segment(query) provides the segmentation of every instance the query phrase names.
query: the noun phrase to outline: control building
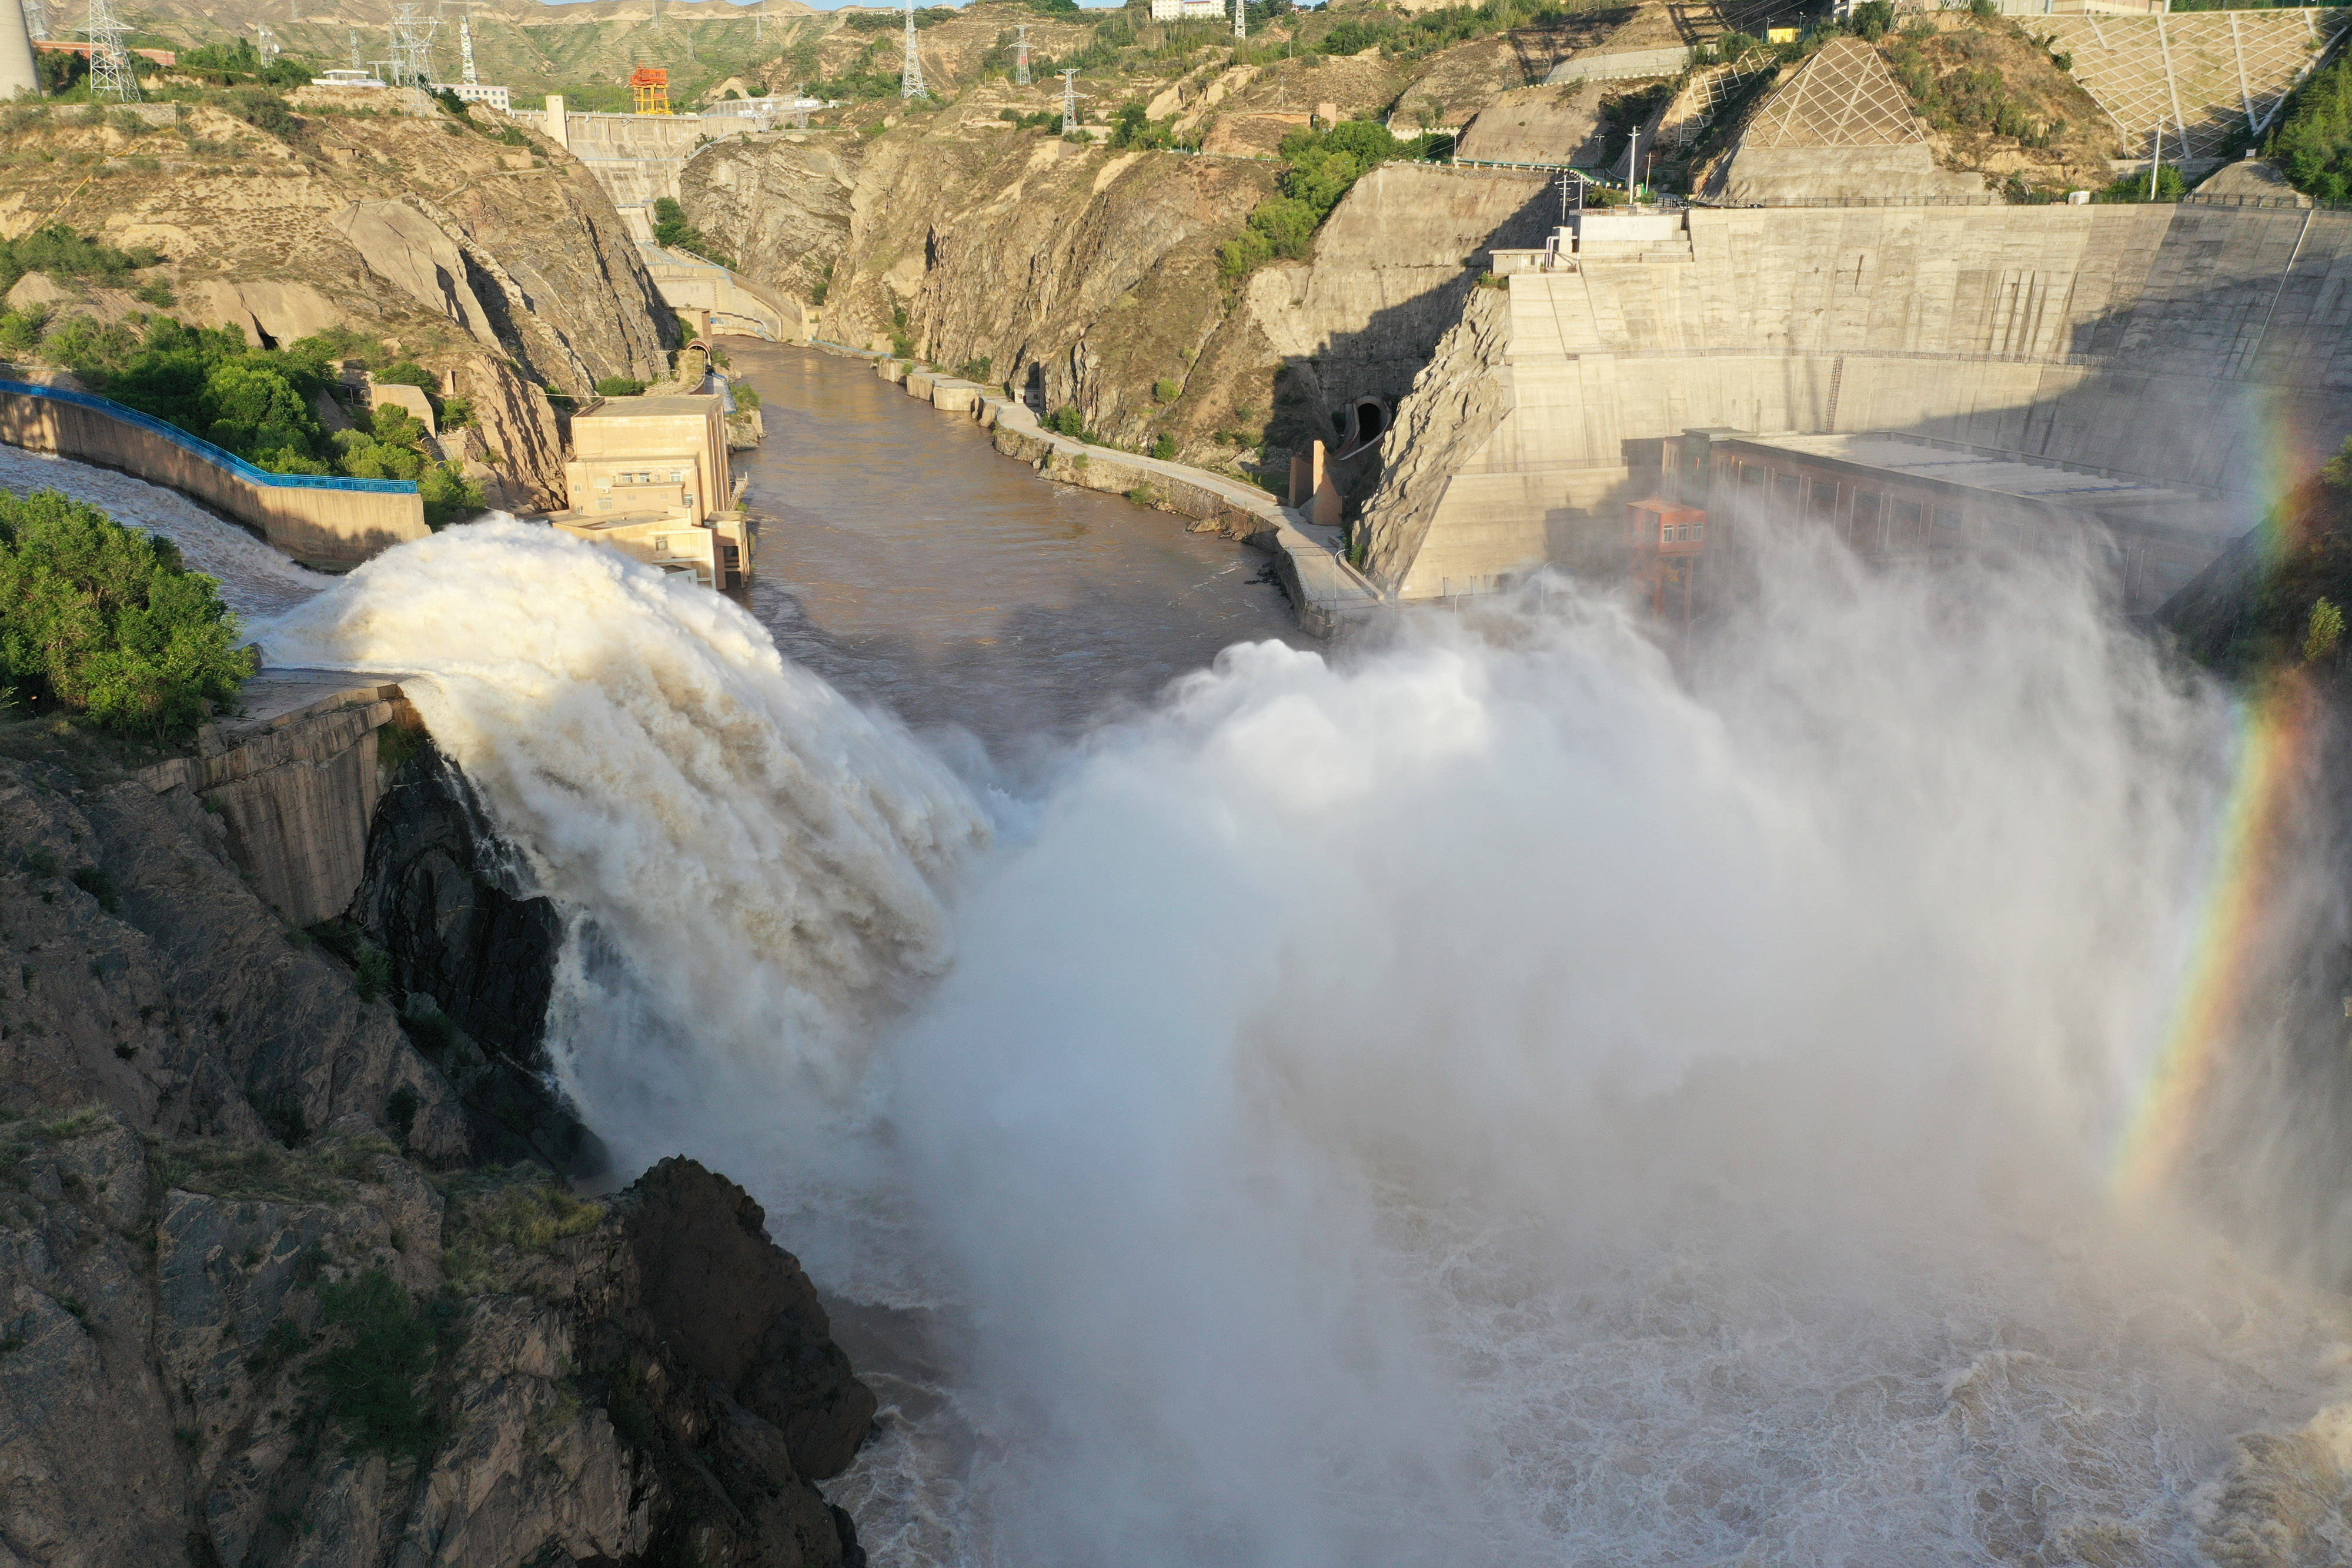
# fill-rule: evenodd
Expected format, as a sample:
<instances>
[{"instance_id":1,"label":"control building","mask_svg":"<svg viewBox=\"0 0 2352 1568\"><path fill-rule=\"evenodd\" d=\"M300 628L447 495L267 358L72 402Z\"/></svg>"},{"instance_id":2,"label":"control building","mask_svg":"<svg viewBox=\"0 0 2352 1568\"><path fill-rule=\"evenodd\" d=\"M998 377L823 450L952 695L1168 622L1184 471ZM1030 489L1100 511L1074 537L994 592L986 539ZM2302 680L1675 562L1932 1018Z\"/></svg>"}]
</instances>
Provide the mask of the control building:
<instances>
[{"instance_id":1,"label":"control building","mask_svg":"<svg viewBox=\"0 0 2352 1568\"><path fill-rule=\"evenodd\" d=\"M724 399L716 393L608 398L576 414L571 422L572 453L564 468L572 509L550 517L552 525L583 538L613 547L668 570L688 572L714 589L739 585L752 569L752 541L747 523L732 507L733 482L729 458Z\"/></svg>"}]
</instances>

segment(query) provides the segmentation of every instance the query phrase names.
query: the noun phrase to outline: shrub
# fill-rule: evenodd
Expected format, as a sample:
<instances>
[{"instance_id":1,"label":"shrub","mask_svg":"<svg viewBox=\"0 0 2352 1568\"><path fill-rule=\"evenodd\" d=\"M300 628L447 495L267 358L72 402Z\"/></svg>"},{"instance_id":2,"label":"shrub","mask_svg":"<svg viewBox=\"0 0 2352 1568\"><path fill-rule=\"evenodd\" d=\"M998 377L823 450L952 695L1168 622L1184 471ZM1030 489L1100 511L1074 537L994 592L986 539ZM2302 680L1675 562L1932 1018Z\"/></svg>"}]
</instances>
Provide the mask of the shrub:
<instances>
[{"instance_id":1,"label":"shrub","mask_svg":"<svg viewBox=\"0 0 2352 1568\"><path fill-rule=\"evenodd\" d=\"M229 96L229 110L240 119L270 135L281 138L299 129L299 121L285 99L264 89L245 89Z\"/></svg>"},{"instance_id":2,"label":"shrub","mask_svg":"<svg viewBox=\"0 0 2352 1568\"><path fill-rule=\"evenodd\" d=\"M439 411L440 425L445 430L461 429L474 423L474 414L469 399L453 396L444 401Z\"/></svg>"},{"instance_id":3,"label":"shrub","mask_svg":"<svg viewBox=\"0 0 2352 1568\"><path fill-rule=\"evenodd\" d=\"M983 383L989 380L992 371L992 356L979 356L965 361L958 367L957 375L961 379Z\"/></svg>"},{"instance_id":4,"label":"shrub","mask_svg":"<svg viewBox=\"0 0 2352 1568\"><path fill-rule=\"evenodd\" d=\"M382 370L372 372L374 382L379 384L397 384L413 386L431 393L438 393L441 379L415 361L400 361Z\"/></svg>"},{"instance_id":5,"label":"shrub","mask_svg":"<svg viewBox=\"0 0 2352 1568\"><path fill-rule=\"evenodd\" d=\"M215 580L185 570L171 543L127 529L95 507L45 489L19 498L0 492L0 703L16 700L81 713L110 727L163 735L201 723L213 703L229 700L253 669L252 655L236 645L237 623L219 600Z\"/></svg>"},{"instance_id":6,"label":"shrub","mask_svg":"<svg viewBox=\"0 0 2352 1568\"><path fill-rule=\"evenodd\" d=\"M1162 432L1153 442L1149 454L1153 458L1163 461L1173 461L1178 454L1178 443L1172 434Z\"/></svg>"},{"instance_id":7,"label":"shrub","mask_svg":"<svg viewBox=\"0 0 2352 1568\"><path fill-rule=\"evenodd\" d=\"M2314 74L2295 93L2292 109L2273 141L2272 154L2295 188L2318 199L2334 202L2352 200L2352 57L2339 57L2335 63Z\"/></svg>"},{"instance_id":8,"label":"shrub","mask_svg":"<svg viewBox=\"0 0 2352 1568\"><path fill-rule=\"evenodd\" d=\"M752 412L761 408L761 401L755 388L739 381L731 383L731 392L738 410L741 412Z\"/></svg>"},{"instance_id":9,"label":"shrub","mask_svg":"<svg viewBox=\"0 0 2352 1568\"><path fill-rule=\"evenodd\" d=\"M465 476L458 463L446 462L435 465L423 473L420 481L420 495L427 524L436 529L462 516L487 509L487 497L479 483Z\"/></svg>"},{"instance_id":10,"label":"shrub","mask_svg":"<svg viewBox=\"0 0 2352 1568\"><path fill-rule=\"evenodd\" d=\"M0 241L0 293L4 293L26 273L39 271L59 277L89 278L105 284L120 284L131 272L156 265L160 258L154 251L142 247L122 250L90 236L78 235L64 224L50 222L12 241Z\"/></svg>"},{"instance_id":11,"label":"shrub","mask_svg":"<svg viewBox=\"0 0 2352 1568\"><path fill-rule=\"evenodd\" d=\"M1178 382L1171 379L1161 379L1155 382L1152 391L1155 401L1163 403L1174 402L1181 394L1181 388Z\"/></svg>"},{"instance_id":12,"label":"shrub","mask_svg":"<svg viewBox=\"0 0 2352 1568\"><path fill-rule=\"evenodd\" d=\"M350 1281L320 1288L322 1322L344 1337L316 1360L310 1372L324 1394L329 1415L343 1431L350 1450L422 1459L436 1446L436 1431L416 1386L432 1365L435 1340L434 1325L417 1312L406 1292L383 1270L373 1270Z\"/></svg>"},{"instance_id":13,"label":"shrub","mask_svg":"<svg viewBox=\"0 0 2352 1568\"><path fill-rule=\"evenodd\" d=\"M355 988L362 1002L373 1002L383 994L390 983L391 975L389 956L383 949L371 946L362 946L354 967ZM412 1097L412 1118L414 1091L408 1091Z\"/></svg>"},{"instance_id":14,"label":"shrub","mask_svg":"<svg viewBox=\"0 0 2352 1568\"><path fill-rule=\"evenodd\" d=\"M2345 625L2344 612L2331 599L2321 597L2313 602L2309 614L2303 647L2305 663L2315 663L2330 655L2341 642Z\"/></svg>"},{"instance_id":15,"label":"shrub","mask_svg":"<svg viewBox=\"0 0 2352 1568\"><path fill-rule=\"evenodd\" d=\"M600 397L629 397L642 394L646 384L644 381L626 377L614 376L600 379L593 389Z\"/></svg>"}]
</instances>

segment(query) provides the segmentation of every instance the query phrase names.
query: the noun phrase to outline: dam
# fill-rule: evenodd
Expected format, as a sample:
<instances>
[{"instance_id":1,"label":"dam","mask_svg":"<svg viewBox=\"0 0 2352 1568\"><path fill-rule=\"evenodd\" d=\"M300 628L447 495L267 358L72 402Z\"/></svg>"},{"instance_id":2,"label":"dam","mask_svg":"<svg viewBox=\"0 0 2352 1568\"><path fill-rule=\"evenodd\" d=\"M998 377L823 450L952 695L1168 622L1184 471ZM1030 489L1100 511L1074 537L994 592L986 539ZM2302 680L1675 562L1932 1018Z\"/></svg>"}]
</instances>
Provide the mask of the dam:
<instances>
[{"instance_id":1,"label":"dam","mask_svg":"<svg viewBox=\"0 0 2352 1568\"><path fill-rule=\"evenodd\" d=\"M2352 401L2342 397L2352 316L2352 214L2213 204L2192 200L2174 205L1679 209L1646 220L1660 232L1637 245L1581 245L1570 230L1548 252L1497 255L1500 287L1478 290L1402 405L1382 451L1388 470L1364 517L1371 575L1404 600L1485 587L1573 551L1654 480L1664 442L1708 427L1793 436L1886 432L2132 477L2205 499L2207 560L2257 517L2275 474L2310 472L2352 433Z\"/></svg>"}]
</instances>

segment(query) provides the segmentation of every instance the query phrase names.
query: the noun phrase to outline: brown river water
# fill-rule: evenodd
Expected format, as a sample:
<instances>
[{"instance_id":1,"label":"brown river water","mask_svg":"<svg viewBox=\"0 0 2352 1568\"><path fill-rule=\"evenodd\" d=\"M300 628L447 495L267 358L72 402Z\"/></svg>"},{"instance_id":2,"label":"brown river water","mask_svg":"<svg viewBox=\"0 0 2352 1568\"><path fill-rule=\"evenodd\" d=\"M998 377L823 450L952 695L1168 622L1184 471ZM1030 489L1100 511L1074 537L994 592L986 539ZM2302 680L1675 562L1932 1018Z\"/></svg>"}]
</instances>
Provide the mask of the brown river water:
<instances>
[{"instance_id":1,"label":"brown river water","mask_svg":"<svg viewBox=\"0 0 2352 1568\"><path fill-rule=\"evenodd\" d=\"M743 597L785 653L860 700L887 706L918 729L957 724L977 734L1002 760L1031 737L1066 737L1094 719L1147 700L1172 677L1205 664L1228 643L1269 639L1305 643L1263 554L1217 536L1187 533L1185 518L1052 482L992 450L989 434L969 416L937 412L875 375L868 362L745 339L728 339L733 371L760 393L768 437L762 448L736 455L737 474L750 477L745 504L761 521L756 577Z\"/></svg>"}]
</instances>

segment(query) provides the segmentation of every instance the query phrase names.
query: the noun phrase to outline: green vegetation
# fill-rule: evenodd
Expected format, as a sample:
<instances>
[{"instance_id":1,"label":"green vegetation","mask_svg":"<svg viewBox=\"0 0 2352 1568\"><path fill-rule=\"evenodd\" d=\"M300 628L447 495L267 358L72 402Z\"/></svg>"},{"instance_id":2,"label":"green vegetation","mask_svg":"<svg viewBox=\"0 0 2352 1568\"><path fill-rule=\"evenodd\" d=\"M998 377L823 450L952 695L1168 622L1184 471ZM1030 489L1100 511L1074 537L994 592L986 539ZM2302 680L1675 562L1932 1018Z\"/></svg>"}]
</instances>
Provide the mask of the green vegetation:
<instances>
[{"instance_id":1,"label":"green vegetation","mask_svg":"<svg viewBox=\"0 0 2352 1568\"><path fill-rule=\"evenodd\" d=\"M37 710L81 714L105 727L163 737L202 723L214 704L230 701L253 668L252 656L236 646L236 622L219 601L215 580L185 570L171 543L125 528L99 509L48 489L20 497L0 493L0 706L26 704Z\"/></svg>"},{"instance_id":2,"label":"green vegetation","mask_svg":"<svg viewBox=\"0 0 2352 1568\"><path fill-rule=\"evenodd\" d=\"M1906 31L1887 50L1890 65L1918 111L1933 129L1948 132L1957 129L1987 131L2030 147L2045 147L2067 130L2066 120L2044 119L2014 96L2000 65L1998 44L1990 34L1969 28L1919 37Z\"/></svg>"},{"instance_id":3,"label":"green vegetation","mask_svg":"<svg viewBox=\"0 0 2352 1568\"><path fill-rule=\"evenodd\" d=\"M340 361L348 357L387 359L383 346L340 332L302 340L282 350L254 350L235 329L190 327L166 315L144 318L139 330L76 315L57 325L13 313L0 317L0 343L68 368L93 390L202 437L270 472L418 481L427 521L436 528L486 505L479 485L465 477L457 464L435 462L425 455L423 423L398 407L349 411L354 429L326 433L316 410L341 390ZM411 363L385 370L383 378L433 387L436 378Z\"/></svg>"},{"instance_id":4,"label":"green vegetation","mask_svg":"<svg viewBox=\"0 0 2352 1568\"><path fill-rule=\"evenodd\" d=\"M593 1230L605 1218L603 1205L574 1197L567 1189L545 1180L541 1173L493 1166L447 1178L449 1203L445 1220L444 1274L463 1291L507 1287L516 1284L516 1270L532 1258L548 1256L567 1241Z\"/></svg>"},{"instance_id":5,"label":"green vegetation","mask_svg":"<svg viewBox=\"0 0 2352 1568\"><path fill-rule=\"evenodd\" d=\"M625 377L614 376L599 379L594 389L600 397L629 397L640 395L644 392L646 383L640 380Z\"/></svg>"},{"instance_id":6,"label":"green vegetation","mask_svg":"<svg viewBox=\"0 0 2352 1568\"><path fill-rule=\"evenodd\" d=\"M64 224L50 222L12 241L0 240L0 294L5 294L26 273L41 272L58 278L85 279L108 286L122 286L133 271L155 266L161 257L150 248L119 249L91 236L77 235Z\"/></svg>"},{"instance_id":7,"label":"green vegetation","mask_svg":"<svg viewBox=\"0 0 2352 1568\"><path fill-rule=\"evenodd\" d=\"M1303 131L1285 138L1279 149L1289 166L1280 177L1281 194L1263 202L1250 214L1244 235L1220 247L1220 269L1228 277L1241 277L1273 257L1304 258L1309 252L1316 231L1358 179L1382 162L1428 157L1445 139L1428 135L1402 141L1376 120L1349 120L1325 131Z\"/></svg>"},{"instance_id":8,"label":"green vegetation","mask_svg":"<svg viewBox=\"0 0 2352 1568\"><path fill-rule=\"evenodd\" d=\"M2339 56L2335 62L2314 74L2295 93L2292 108L2272 141L2271 155L2294 188L2321 201L2338 202L2352 200L2352 56Z\"/></svg>"},{"instance_id":9,"label":"green vegetation","mask_svg":"<svg viewBox=\"0 0 2352 1568\"><path fill-rule=\"evenodd\" d=\"M373 1270L350 1281L322 1286L319 1292L324 1323L341 1337L312 1364L310 1375L324 1394L329 1415L343 1431L350 1450L420 1459L431 1453L438 1433L417 1386L433 1364L436 1339L434 1323L417 1311L406 1291L383 1270Z\"/></svg>"},{"instance_id":10,"label":"green vegetation","mask_svg":"<svg viewBox=\"0 0 2352 1568\"><path fill-rule=\"evenodd\" d=\"M723 266L732 266L729 259L718 252L702 232L688 223L680 204L676 199L665 196L655 202L655 236L656 243L664 246L683 249Z\"/></svg>"},{"instance_id":11,"label":"green vegetation","mask_svg":"<svg viewBox=\"0 0 2352 1568\"><path fill-rule=\"evenodd\" d=\"M320 71L317 63L285 54L263 61L251 40L239 37L176 52L179 73L208 77L220 85L253 80L281 88L300 87Z\"/></svg>"},{"instance_id":12,"label":"green vegetation","mask_svg":"<svg viewBox=\"0 0 2352 1568\"><path fill-rule=\"evenodd\" d=\"M2303 644L2304 663L2315 664L2332 654L2341 642L2345 625L2343 611L2330 598L2319 597L2311 606Z\"/></svg>"},{"instance_id":13,"label":"green vegetation","mask_svg":"<svg viewBox=\"0 0 2352 1568\"><path fill-rule=\"evenodd\" d=\"M1178 444L1174 435L1170 433L1163 432L1155 438L1149 454L1153 458L1163 461L1172 461L1178 456Z\"/></svg>"},{"instance_id":14,"label":"green vegetation","mask_svg":"<svg viewBox=\"0 0 2352 1568\"><path fill-rule=\"evenodd\" d=\"M2152 192L2149 178L2145 174L2126 175L2093 193L2092 200L2096 203L2165 203L2179 201L2186 190L2185 181L2177 167L2168 164L2158 171Z\"/></svg>"}]
</instances>

